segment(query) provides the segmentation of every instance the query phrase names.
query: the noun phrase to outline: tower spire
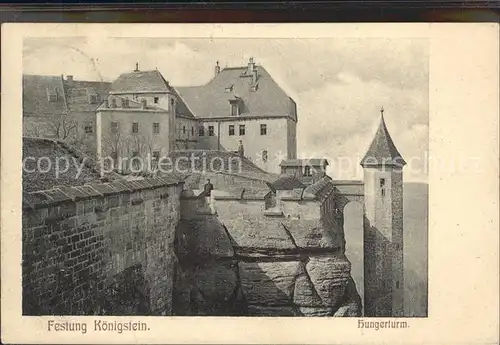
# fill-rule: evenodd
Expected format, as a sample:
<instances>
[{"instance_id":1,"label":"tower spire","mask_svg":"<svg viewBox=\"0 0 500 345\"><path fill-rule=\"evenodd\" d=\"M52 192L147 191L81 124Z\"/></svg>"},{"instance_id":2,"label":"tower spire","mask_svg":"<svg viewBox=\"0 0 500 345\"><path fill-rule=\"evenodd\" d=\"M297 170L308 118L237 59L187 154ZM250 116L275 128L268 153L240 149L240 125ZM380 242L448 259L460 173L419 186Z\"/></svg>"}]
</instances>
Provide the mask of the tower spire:
<instances>
[{"instance_id":1,"label":"tower spire","mask_svg":"<svg viewBox=\"0 0 500 345\"><path fill-rule=\"evenodd\" d=\"M395 146L386 126L384 116L384 109L383 106L380 110L381 116L380 123L377 131L366 154L365 155L360 164L363 166L371 166L390 165L395 166L397 165L404 166L406 163Z\"/></svg>"},{"instance_id":2,"label":"tower spire","mask_svg":"<svg viewBox=\"0 0 500 345\"><path fill-rule=\"evenodd\" d=\"M404 289L403 216L403 167L406 163L401 156L388 132L384 119L384 110L382 106L379 127L365 156L361 162L364 172L364 230L363 234L364 248L364 304L365 316L375 316L384 317L404 315Z\"/></svg>"}]
</instances>

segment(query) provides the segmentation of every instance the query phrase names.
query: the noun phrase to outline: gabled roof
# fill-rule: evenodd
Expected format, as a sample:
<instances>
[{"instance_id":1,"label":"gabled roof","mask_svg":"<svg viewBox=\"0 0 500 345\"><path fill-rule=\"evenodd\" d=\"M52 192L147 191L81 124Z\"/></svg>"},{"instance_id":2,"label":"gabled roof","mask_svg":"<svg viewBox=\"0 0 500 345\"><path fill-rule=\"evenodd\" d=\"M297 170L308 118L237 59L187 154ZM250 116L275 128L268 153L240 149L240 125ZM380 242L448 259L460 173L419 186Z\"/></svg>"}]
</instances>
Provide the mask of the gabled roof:
<instances>
[{"instance_id":1,"label":"gabled roof","mask_svg":"<svg viewBox=\"0 0 500 345\"><path fill-rule=\"evenodd\" d=\"M268 72L261 66L257 66L257 78L256 82L257 86L256 90L252 92L252 78L246 75L247 67L225 68L210 81L206 84L201 86L185 87L176 87L179 94L196 117L209 118L230 117L230 105L229 100L239 98L240 102L240 116L261 117L276 117L287 116L296 121L296 107L295 103L280 87L272 78Z\"/></svg>"},{"instance_id":2,"label":"gabled roof","mask_svg":"<svg viewBox=\"0 0 500 345\"><path fill-rule=\"evenodd\" d=\"M379 166L383 165L390 166L404 166L406 163L395 146L386 126L384 118L382 113L379 126L374 138L366 154L360 163L363 166Z\"/></svg>"},{"instance_id":3,"label":"gabled roof","mask_svg":"<svg viewBox=\"0 0 500 345\"><path fill-rule=\"evenodd\" d=\"M176 112L176 116L181 116L194 119L195 117L194 115L185 102L179 93L175 88L172 88L172 93L176 96L177 100L175 111Z\"/></svg>"},{"instance_id":4,"label":"gabled roof","mask_svg":"<svg viewBox=\"0 0 500 345\"><path fill-rule=\"evenodd\" d=\"M23 115L28 116L60 115L67 114L68 111L64 94L63 85L61 76L23 75ZM57 92L57 97L54 101L49 101L49 93L54 94Z\"/></svg>"},{"instance_id":5,"label":"gabled roof","mask_svg":"<svg viewBox=\"0 0 500 345\"><path fill-rule=\"evenodd\" d=\"M172 88L158 70L152 70L150 71L137 71L122 74L112 83L110 93L154 93L159 92L163 93L172 92Z\"/></svg>"},{"instance_id":6,"label":"gabled roof","mask_svg":"<svg viewBox=\"0 0 500 345\"><path fill-rule=\"evenodd\" d=\"M112 84L108 82L86 81L69 81L65 80L64 85L67 102L67 105L70 111L77 112L94 112L108 94ZM90 95L96 95L96 102L90 102Z\"/></svg>"}]
</instances>

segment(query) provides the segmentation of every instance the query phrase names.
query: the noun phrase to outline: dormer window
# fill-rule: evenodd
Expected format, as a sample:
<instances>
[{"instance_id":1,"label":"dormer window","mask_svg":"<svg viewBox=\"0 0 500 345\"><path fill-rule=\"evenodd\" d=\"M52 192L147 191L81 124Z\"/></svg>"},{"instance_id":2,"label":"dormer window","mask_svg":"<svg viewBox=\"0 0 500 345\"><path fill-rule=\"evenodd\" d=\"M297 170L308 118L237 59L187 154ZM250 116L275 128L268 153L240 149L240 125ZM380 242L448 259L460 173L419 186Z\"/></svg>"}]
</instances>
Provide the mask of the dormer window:
<instances>
[{"instance_id":1,"label":"dormer window","mask_svg":"<svg viewBox=\"0 0 500 345\"><path fill-rule=\"evenodd\" d=\"M312 173L311 166L306 166L304 167L303 176L306 177L312 177Z\"/></svg>"},{"instance_id":2,"label":"dormer window","mask_svg":"<svg viewBox=\"0 0 500 345\"><path fill-rule=\"evenodd\" d=\"M230 85L225 88L225 92L228 93L232 92L233 91L233 87L234 85L232 84Z\"/></svg>"},{"instance_id":3,"label":"dormer window","mask_svg":"<svg viewBox=\"0 0 500 345\"><path fill-rule=\"evenodd\" d=\"M258 83L257 83L251 86L251 92L256 92L258 89Z\"/></svg>"},{"instance_id":4,"label":"dormer window","mask_svg":"<svg viewBox=\"0 0 500 345\"><path fill-rule=\"evenodd\" d=\"M98 95L93 88L86 88L87 98L89 103L92 104L97 103L99 99L98 100Z\"/></svg>"},{"instance_id":5,"label":"dormer window","mask_svg":"<svg viewBox=\"0 0 500 345\"><path fill-rule=\"evenodd\" d=\"M231 106L231 116L238 116L239 114L239 109L238 104L234 103L232 103Z\"/></svg>"},{"instance_id":6,"label":"dormer window","mask_svg":"<svg viewBox=\"0 0 500 345\"><path fill-rule=\"evenodd\" d=\"M47 97L49 102L57 102L58 98L57 88L53 91L47 89Z\"/></svg>"}]
</instances>

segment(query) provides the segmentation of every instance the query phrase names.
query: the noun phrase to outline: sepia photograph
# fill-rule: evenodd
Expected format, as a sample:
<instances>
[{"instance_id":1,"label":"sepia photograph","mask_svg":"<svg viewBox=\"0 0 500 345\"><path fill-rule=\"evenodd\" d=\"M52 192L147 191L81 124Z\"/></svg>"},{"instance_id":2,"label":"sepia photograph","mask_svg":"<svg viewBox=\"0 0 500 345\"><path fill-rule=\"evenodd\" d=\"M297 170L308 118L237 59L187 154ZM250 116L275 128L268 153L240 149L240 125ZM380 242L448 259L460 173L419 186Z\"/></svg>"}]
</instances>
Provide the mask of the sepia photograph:
<instances>
[{"instance_id":1,"label":"sepia photograph","mask_svg":"<svg viewBox=\"0 0 500 345\"><path fill-rule=\"evenodd\" d=\"M427 316L427 265L428 39L193 39L86 37L26 38L23 44L23 315L110 315L396 317Z\"/></svg>"},{"instance_id":2,"label":"sepia photograph","mask_svg":"<svg viewBox=\"0 0 500 345\"><path fill-rule=\"evenodd\" d=\"M330 24L151 24L27 23L2 26L1 161L2 343L61 344L87 343L162 344L398 344L493 344L498 338L498 242L499 36L498 25L356 23Z\"/></svg>"}]
</instances>

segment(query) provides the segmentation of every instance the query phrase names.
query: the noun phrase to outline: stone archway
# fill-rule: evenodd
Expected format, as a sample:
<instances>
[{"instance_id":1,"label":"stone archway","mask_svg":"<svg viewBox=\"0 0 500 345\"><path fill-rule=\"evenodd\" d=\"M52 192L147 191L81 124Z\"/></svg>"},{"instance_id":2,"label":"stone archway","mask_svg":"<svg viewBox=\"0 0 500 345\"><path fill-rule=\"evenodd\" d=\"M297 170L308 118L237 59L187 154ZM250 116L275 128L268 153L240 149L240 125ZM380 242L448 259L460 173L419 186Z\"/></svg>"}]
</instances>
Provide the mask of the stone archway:
<instances>
[{"instance_id":1,"label":"stone archway","mask_svg":"<svg viewBox=\"0 0 500 345\"><path fill-rule=\"evenodd\" d=\"M364 240L366 223L364 201L364 184L360 181L335 181L335 205L336 211L339 215L340 225L343 231L345 255L351 263L351 273L357 289L362 301L364 301L364 272L365 268L364 259Z\"/></svg>"}]
</instances>

